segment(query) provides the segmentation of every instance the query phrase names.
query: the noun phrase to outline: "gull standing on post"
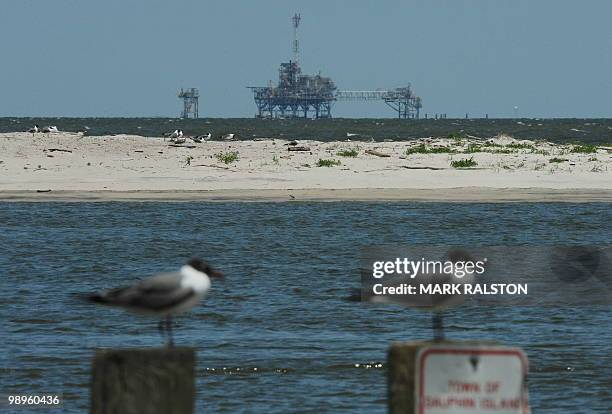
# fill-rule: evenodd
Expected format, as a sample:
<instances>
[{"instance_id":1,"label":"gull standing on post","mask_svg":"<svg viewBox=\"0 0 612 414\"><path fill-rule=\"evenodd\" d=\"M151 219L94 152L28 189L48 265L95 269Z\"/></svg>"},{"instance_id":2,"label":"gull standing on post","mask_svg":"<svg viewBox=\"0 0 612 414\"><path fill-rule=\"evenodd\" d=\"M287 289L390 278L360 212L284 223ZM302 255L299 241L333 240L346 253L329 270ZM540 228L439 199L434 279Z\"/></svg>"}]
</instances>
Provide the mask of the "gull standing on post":
<instances>
[{"instance_id":1,"label":"gull standing on post","mask_svg":"<svg viewBox=\"0 0 612 414\"><path fill-rule=\"evenodd\" d=\"M87 299L92 302L105 305L120 307L130 311L160 318L158 328L163 338L167 339L168 346L173 346L172 325L172 316L189 310L199 302L207 293L211 286L211 278L222 278L223 274L213 268L205 262L198 259L192 259L184 265L176 272L159 274L143 280L131 286L109 290L104 292L88 295Z\"/></svg>"}]
</instances>

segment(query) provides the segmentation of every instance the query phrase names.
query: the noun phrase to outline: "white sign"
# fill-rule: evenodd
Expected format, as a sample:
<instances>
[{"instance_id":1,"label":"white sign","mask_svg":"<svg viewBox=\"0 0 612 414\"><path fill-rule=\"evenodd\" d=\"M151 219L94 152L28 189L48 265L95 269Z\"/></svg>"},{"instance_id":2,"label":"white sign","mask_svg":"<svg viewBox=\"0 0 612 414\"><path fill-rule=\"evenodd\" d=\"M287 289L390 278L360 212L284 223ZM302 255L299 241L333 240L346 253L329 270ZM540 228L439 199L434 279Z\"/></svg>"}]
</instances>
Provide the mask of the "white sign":
<instances>
[{"instance_id":1,"label":"white sign","mask_svg":"<svg viewBox=\"0 0 612 414\"><path fill-rule=\"evenodd\" d=\"M527 358L520 349L496 346L480 347L433 345L420 350L418 354L415 374L416 378L416 413L421 414L525 414L529 413L526 379L528 368Z\"/></svg>"}]
</instances>

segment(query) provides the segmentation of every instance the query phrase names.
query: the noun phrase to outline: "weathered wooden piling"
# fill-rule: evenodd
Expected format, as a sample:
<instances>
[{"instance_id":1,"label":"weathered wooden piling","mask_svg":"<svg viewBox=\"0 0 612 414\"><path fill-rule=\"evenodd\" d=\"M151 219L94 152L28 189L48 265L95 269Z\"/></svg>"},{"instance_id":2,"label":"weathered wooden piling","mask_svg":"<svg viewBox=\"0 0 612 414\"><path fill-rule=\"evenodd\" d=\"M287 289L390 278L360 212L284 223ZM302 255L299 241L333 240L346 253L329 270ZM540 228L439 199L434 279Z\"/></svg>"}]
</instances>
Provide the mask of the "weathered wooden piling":
<instances>
[{"instance_id":1,"label":"weathered wooden piling","mask_svg":"<svg viewBox=\"0 0 612 414\"><path fill-rule=\"evenodd\" d=\"M97 350L93 359L91 393L91 414L138 414L145 413L168 414L192 414L195 394L195 352L193 348L179 347L166 347L149 349Z\"/></svg>"}]
</instances>

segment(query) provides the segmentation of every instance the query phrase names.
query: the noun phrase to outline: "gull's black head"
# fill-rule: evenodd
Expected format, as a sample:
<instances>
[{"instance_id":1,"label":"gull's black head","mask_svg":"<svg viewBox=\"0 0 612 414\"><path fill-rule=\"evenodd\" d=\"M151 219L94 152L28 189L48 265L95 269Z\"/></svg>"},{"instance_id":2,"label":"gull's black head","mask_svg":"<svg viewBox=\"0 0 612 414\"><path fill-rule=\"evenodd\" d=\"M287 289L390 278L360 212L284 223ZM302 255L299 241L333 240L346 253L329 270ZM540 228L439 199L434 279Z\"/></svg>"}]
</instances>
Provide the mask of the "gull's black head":
<instances>
[{"instance_id":1,"label":"gull's black head","mask_svg":"<svg viewBox=\"0 0 612 414\"><path fill-rule=\"evenodd\" d=\"M201 272L206 273L209 277L214 278L223 278L223 273L214 269L206 262L196 258L193 258L187 262L187 265Z\"/></svg>"}]
</instances>

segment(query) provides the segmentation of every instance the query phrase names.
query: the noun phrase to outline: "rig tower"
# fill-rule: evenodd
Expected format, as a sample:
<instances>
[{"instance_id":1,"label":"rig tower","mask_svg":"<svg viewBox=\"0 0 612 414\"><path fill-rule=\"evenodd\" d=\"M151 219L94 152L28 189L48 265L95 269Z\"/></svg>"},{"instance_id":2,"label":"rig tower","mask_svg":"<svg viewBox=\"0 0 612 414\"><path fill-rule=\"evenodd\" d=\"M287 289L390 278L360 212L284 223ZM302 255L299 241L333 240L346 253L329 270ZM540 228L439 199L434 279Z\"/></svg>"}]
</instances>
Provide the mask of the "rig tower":
<instances>
[{"instance_id":1,"label":"rig tower","mask_svg":"<svg viewBox=\"0 0 612 414\"><path fill-rule=\"evenodd\" d=\"M278 83L275 87L272 83L264 87L249 87L253 93L258 112L255 117L262 118L307 118L311 116L316 119L323 118L331 118L331 107L335 97L336 86L331 78L319 75L303 75L298 63L299 53L298 28L302 17L296 13L291 19L293 30L293 50L294 60L281 63L278 78Z\"/></svg>"},{"instance_id":2,"label":"rig tower","mask_svg":"<svg viewBox=\"0 0 612 414\"><path fill-rule=\"evenodd\" d=\"M332 79L320 75L303 75L299 63L299 50L298 29L301 19L300 14L296 13L291 19L293 30L293 41L292 46L293 60L281 63L278 76L278 82L275 86L271 80L268 86L249 86L253 93L257 109L256 118L312 118L316 119L332 117L331 108L335 101L382 101L396 112L399 119L419 119L422 103L421 98L414 94L409 84L404 87L392 89L363 90L359 91L349 90L338 90Z\"/></svg>"},{"instance_id":3,"label":"rig tower","mask_svg":"<svg viewBox=\"0 0 612 414\"><path fill-rule=\"evenodd\" d=\"M301 20L301 18L300 14L296 13L291 19L292 20L293 30L293 44L294 62L299 65L299 48L298 31L298 27Z\"/></svg>"},{"instance_id":4,"label":"rig tower","mask_svg":"<svg viewBox=\"0 0 612 414\"><path fill-rule=\"evenodd\" d=\"M182 87L177 96L183 100L183 110L180 117L186 119L191 118L197 119L199 116L199 90L196 88L191 88L185 89L185 91Z\"/></svg>"}]
</instances>

